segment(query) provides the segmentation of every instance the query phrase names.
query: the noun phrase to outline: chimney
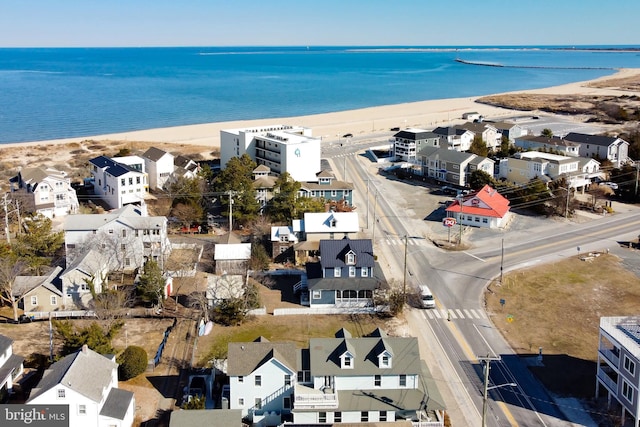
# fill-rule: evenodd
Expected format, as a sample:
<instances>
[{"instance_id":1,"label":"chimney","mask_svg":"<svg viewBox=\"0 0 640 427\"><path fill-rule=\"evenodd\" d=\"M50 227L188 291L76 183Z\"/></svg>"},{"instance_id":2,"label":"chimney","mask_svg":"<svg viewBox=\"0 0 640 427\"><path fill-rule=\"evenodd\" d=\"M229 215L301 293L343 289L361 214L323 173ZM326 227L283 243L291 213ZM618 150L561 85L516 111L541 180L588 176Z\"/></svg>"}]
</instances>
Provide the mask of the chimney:
<instances>
[{"instance_id":1,"label":"chimney","mask_svg":"<svg viewBox=\"0 0 640 427\"><path fill-rule=\"evenodd\" d=\"M87 344L84 344L82 347L82 348L81 352L86 354L88 352L88 348Z\"/></svg>"}]
</instances>

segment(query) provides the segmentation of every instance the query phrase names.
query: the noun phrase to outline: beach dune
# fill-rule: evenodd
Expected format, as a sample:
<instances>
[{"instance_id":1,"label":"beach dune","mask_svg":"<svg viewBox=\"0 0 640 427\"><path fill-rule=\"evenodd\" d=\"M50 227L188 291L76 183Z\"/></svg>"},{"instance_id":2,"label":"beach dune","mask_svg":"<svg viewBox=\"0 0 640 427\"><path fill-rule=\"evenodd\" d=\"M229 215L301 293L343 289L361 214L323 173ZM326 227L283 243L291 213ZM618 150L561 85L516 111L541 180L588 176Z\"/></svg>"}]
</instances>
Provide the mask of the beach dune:
<instances>
[{"instance_id":1,"label":"beach dune","mask_svg":"<svg viewBox=\"0 0 640 427\"><path fill-rule=\"evenodd\" d=\"M463 113L473 111L493 119L513 115L513 111L474 102L479 97L466 97L424 101L305 116L223 122L190 125L80 137L41 141L2 144L1 148L63 144L87 140L140 141L161 142L216 147L220 144L219 130L278 124L298 125L311 128L315 136L330 140L338 140L342 135L350 133L356 136L389 130L394 127L419 127L428 129L461 121ZM511 92L507 93L598 95L622 95L630 92L611 88L599 88L587 86L590 82L636 76L640 75L640 69L620 69L615 74L584 82L579 82L546 88Z\"/></svg>"}]
</instances>

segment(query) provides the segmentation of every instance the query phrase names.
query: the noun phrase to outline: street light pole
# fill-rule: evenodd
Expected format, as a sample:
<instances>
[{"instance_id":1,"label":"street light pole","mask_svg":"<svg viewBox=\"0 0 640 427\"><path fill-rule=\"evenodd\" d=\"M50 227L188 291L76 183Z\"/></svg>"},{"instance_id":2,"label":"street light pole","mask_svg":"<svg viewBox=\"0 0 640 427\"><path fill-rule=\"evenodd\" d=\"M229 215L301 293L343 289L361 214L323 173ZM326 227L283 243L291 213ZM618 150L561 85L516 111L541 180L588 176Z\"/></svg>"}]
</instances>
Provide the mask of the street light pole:
<instances>
[{"instance_id":1,"label":"street light pole","mask_svg":"<svg viewBox=\"0 0 640 427\"><path fill-rule=\"evenodd\" d=\"M482 422L481 427L486 427L486 419L488 396L488 391L493 389L506 386L510 386L514 387L518 385L514 383L503 384L501 385L496 385L489 387L489 381L490 361L498 361L502 359L499 357L491 357L487 355L486 357L478 357L478 361L484 362L484 384L483 399L482 418Z\"/></svg>"},{"instance_id":2,"label":"street light pole","mask_svg":"<svg viewBox=\"0 0 640 427\"><path fill-rule=\"evenodd\" d=\"M377 204L378 192L376 188L376 192L374 200L374 204L373 221L373 229L372 244L375 245L375 238L376 224L377 220L376 215Z\"/></svg>"}]
</instances>

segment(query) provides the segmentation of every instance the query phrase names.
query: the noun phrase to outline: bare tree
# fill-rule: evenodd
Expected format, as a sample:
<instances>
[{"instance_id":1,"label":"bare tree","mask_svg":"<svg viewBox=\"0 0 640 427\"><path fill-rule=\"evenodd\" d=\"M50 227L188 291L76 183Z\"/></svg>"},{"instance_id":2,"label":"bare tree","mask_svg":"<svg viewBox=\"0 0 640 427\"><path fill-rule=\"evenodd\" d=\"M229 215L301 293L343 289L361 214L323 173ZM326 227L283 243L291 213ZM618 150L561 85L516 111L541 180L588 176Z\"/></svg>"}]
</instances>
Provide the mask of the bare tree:
<instances>
[{"instance_id":1,"label":"bare tree","mask_svg":"<svg viewBox=\"0 0 640 427\"><path fill-rule=\"evenodd\" d=\"M4 259L0 264L0 300L12 306L14 321L18 321L18 305L24 296L15 295L15 281L18 276L27 271L27 264L23 261L19 260L15 261L9 261L8 259Z\"/></svg>"}]
</instances>

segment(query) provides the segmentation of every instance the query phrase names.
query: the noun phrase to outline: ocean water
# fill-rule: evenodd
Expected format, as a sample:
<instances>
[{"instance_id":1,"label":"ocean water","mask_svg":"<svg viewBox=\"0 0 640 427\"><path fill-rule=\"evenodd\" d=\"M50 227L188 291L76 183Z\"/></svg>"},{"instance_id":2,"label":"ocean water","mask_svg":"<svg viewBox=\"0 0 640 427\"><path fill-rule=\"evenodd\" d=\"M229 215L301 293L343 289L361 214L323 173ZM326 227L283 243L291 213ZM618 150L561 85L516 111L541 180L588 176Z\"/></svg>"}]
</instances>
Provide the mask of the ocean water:
<instances>
[{"instance_id":1,"label":"ocean water","mask_svg":"<svg viewBox=\"0 0 640 427\"><path fill-rule=\"evenodd\" d=\"M507 91L544 87L593 78L614 73L616 67L640 67L640 52L636 48L604 50L600 46L593 50L525 47L463 47L439 48L310 47L157 48L54 48L0 49L0 143L32 141L92 135L200 123L295 116L425 100L482 95ZM458 63L456 59L479 63L504 66L494 67Z\"/></svg>"}]
</instances>

